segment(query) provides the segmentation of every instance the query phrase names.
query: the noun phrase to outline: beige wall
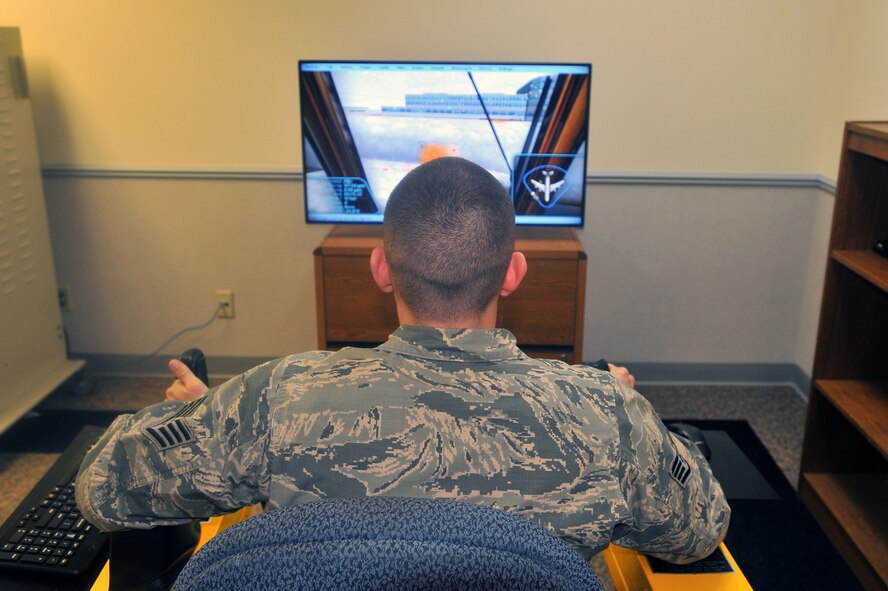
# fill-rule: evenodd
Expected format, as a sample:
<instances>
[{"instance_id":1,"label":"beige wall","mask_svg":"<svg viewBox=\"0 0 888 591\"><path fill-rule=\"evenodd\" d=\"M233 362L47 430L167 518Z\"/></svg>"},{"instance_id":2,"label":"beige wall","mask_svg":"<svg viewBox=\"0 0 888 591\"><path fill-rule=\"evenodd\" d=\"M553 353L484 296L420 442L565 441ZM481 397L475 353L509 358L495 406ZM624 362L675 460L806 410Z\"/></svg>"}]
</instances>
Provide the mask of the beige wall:
<instances>
[{"instance_id":1,"label":"beige wall","mask_svg":"<svg viewBox=\"0 0 888 591\"><path fill-rule=\"evenodd\" d=\"M757 363L792 362L804 367L813 360L813 350L796 351L801 325L816 325L817 310L806 309L813 288L818 305L826 256L822 225L818 223L820 196L827 196L826 211L830 211L832 198L815 188L788 188L653 186L623 186L619 187L594 187L590 194L595 204L589 224L582 234L588 257L587 310L585 345L587 359L602 357L637 362ZM812 343L814 334L806 332L804 341Z\"/></svg>"},{"instance_id":2,"label":"beige wall","mask_svg":"<svg viewBox=\"0 0 888 591\"><path fill-rule=\"evenodd\" d=\"M840 3L841 11L834 25L837 30L833 66L823 77L821 92L829 98L823 147L821 169L824 174L833 178L837 175L842 138L843 122L851 120L888 120L888 69L884 66L888 60L888 37L885 33L885 27L888 22L888 3L884 0L847 0Z\"/></svg>"},{"instance_id":3,"label":"beige wall","mask_svg":"<svg viewBox=\"0 0 888 591\"><path fill-rule=\"evenodd\" d=\"M536 2L307 2L161 1L146 3L112 0L0 0L2 23L21 27L44 165L64 168L295 171L301 169L295 65L299 59L573 60L593 62L589 173L752 175L834 176L842 121L847 118L887 118L888 71L866 55L887 48L876 24L885 22L885 4L877 0L753 0L616 3L597 0L568 0L546 11ZM270 356L316 346L311 251L328 228L304 225L299 182L74 178L48 178L45 189L60 284L70 285L76 309L65 317L75 352L134 354L148 351L179 328L204 320L212 310L214 288L229 288L235 291L237 317L171 345L171 352L198 343L211 355ZM586 331L587 355L642 361L795 363L810 372L832 198L817 188L630 185L591 185L588 225L580 234L590 258Z\"/></svg>"},{"instance_id":4,"label":"beige wall","mask_svg":"<svg viewBox=\"0 0 888 591\"><path fill-rule=\"evenodd\" d=\"M312 252L329 227L304 225L299 182L60 178L46 180L47 202L60 284L70 286L75 310L64 317L73 348L76 352L136 355L150 350L179 328L205 320L213 310L213 290L223 287L235 291L237 316L178 340L169 352L200 345L210 355L268 357L317 347ZM579 234L588 255L588 271L585 337L586 359L603 357L624 361L690 363L796 363L809 371L824 267L832 196L815 188L606 185L590 185L588 224ZM213 208L228 214L204 215Z\"/></svg>"},{"instance_id":5,"label":"beige wall","mask_svg":"<svg viewBox=\"0 0 888 591\"><path fill-rule=\"evenodd\" d=\"M47 179L45 185L59 284L70 286L75 309L64 318L74 352L135 355L151 351L179 329L209 319L215 307L214 289L232 289L235 297L235 319L215 321L208 329L185 336L166 349L173 353L195 345L216 356L270 357L317 347L312 251L330 228L302 224L301 185L292 182L101 179Z\"/></svg>"},{"instance_id":6,"label":"beige wall","mask_svg":"<svg viewBox=\"0 0 888 591\"><path fill-rule=\"evenodd\" d=\"M38 114L38 131L44 163L104 167L179 167L299 169L296 62L306 58L374 59L569 60L590 62L594 65L589 166L594 171L761 172L818 172L829 70L836 43L839 0L756 0L657 2L618 2L567 0L546 9L537 1L367 2L222 1L0 0L4 21L21 27Z\"/></svg>"}]
</instances>

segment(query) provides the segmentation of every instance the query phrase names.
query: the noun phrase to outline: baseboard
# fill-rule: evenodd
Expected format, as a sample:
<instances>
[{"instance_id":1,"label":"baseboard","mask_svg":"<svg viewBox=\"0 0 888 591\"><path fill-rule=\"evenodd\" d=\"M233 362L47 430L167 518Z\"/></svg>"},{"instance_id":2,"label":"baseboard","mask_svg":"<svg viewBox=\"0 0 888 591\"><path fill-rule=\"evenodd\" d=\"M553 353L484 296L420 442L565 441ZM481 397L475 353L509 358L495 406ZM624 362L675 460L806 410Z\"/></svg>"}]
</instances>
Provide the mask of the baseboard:
<instances>
[{"instance_id":1,"label":"baseboard","mask_svg":"<svg viewBox=\"0 0 888 591\"><path fill-rule=\"evenodd\" d=\"M793 386L801 397L807 401L811 378L796 364L786 363L660 363L627 361L618 363L629 369L639 384L717 384L760 385L783 384Z\"/></svg>"},{"instance_id":2,"label":"baseboard","mask_svg":"<svg viewBox=\"0 0 888 591\"><path fill-rule=\"evenodd\" d=\"M784 384L793 386L802 398L807 401L811 378L796 364L782 363L661 363L631 362L618 362L629 368L639 384L724 384L751 385ZM170 375L167 366L168 356L150 356L89 354L72 356L87 362L87 371L97 375L108 375L154 377L166 377ZM208 372L211 377L223 378L239 374L272 358L260 357L209 356L208 361Z\"/></svg>"},{"instance_id":3,"label":"baseboard","mask_svg":"<svg viewBox=\"0 0 888 591\"><path fill-rule=\"evenodd\" d=\"M172 356L159 355L151 356L98 354L72 354L71 357L84 360L86 364L86 370L94 375L109 376L159 377L171 377L167 363ZM208 376L215 378L225 378L240 374L249 369L275 358L273 357L207 356Z\"/></svg>"}]
</instances>

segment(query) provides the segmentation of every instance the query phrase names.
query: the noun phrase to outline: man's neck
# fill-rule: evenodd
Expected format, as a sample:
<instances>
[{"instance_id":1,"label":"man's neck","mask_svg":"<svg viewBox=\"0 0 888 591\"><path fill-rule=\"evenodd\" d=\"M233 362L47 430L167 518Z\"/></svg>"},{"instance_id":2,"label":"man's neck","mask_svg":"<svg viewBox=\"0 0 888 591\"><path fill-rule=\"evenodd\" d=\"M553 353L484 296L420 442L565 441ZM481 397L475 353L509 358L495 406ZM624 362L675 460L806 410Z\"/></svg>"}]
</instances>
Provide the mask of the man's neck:
<instances>
[{"instance_id":1,"label":"man's neck","mask_svg":"<svg viewBox=\"0 0 888 591\"><path fill-rule=\"evenodd\" d=\"M396 296L396 304L399 321L402 326L406 325L423 326L435 328L491 329L496 327L497 300L494 300L488 308L478 317L437 319L426 319L417 317L403 302L400 298Z\"/></svg>"}]
</instances>

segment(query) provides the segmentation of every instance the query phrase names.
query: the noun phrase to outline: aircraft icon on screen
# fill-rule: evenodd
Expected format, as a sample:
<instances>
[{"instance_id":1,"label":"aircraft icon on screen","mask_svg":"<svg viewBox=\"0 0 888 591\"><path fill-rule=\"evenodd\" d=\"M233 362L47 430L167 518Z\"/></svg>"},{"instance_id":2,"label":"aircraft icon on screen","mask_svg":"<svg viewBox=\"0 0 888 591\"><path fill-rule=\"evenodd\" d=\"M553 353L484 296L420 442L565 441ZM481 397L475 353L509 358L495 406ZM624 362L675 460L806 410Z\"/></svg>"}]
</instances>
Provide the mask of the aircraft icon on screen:
<instances>
[{"instance_id":1,"label":"aircraft icon on screen","mask_svg":"<svg viewBox=\"0 0 888 591\"><path fill-rule=\"evenodd\" d=\"M547 209L552 207L558 200L566 187L567 181L566 177L567 171L559 167L552 165L543 165L535 168L529 171L524 177L524 183L531 195L542 207ZM557 171L560 180L554 180Z\"/></svg>"},{"instance_id":2,"label":"aircraft icon on screen","mask_svg":"<svg viewBox=\"0 0 888 591\"><path fill-rule=\"evenodd\" d=\"M553 170L543 170L541 174L543 175L545 180L544 183L538 181L534 179L529 179L531 184L538 190L543 192L542 201L547 204L549 203L552 196L566 181L563 179L554 183L551 182L551 178L555 171Z\"/></svg>"}]
</instances>

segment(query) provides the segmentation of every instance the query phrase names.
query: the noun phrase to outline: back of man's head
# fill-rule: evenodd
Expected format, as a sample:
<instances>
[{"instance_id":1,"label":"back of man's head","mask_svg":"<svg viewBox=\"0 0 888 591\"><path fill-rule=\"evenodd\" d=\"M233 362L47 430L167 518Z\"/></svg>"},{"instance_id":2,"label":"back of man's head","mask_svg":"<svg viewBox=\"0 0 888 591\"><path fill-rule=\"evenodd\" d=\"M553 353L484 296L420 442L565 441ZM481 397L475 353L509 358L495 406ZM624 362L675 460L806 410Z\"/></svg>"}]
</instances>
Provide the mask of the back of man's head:
<instances>
[{"instance_id":1,"label":"back of man's head","mask_svg":"<svg viewBox=\"0 0 888 591\"><path fill-rule=\"evenodd\" d=\"M505 188L486 170L464 159L449 157L430 161L411 171L394 189L386 205L384 220L385 249L395 290L416 317L426 321L440 322L443 327L450 320L478 317L499 294L510 262L515 240L515 216L513 204Z\"/></svg>"}]
</instances>

